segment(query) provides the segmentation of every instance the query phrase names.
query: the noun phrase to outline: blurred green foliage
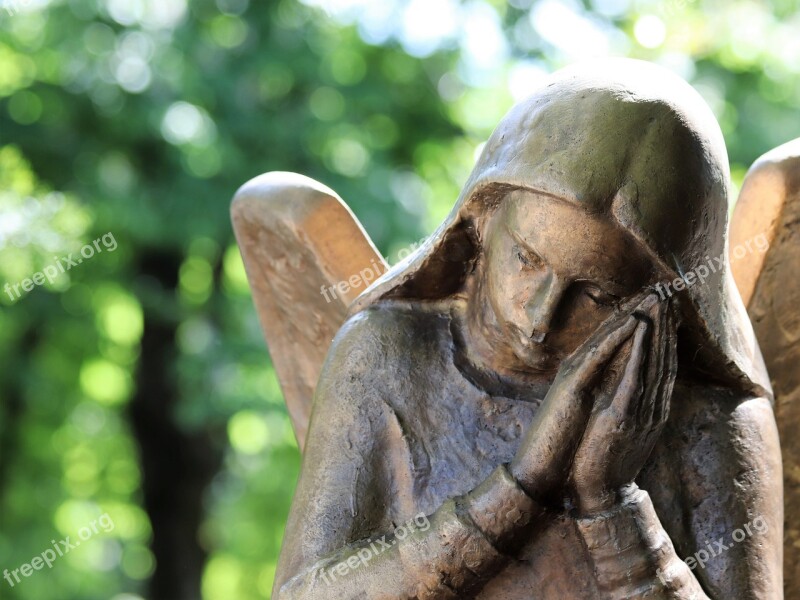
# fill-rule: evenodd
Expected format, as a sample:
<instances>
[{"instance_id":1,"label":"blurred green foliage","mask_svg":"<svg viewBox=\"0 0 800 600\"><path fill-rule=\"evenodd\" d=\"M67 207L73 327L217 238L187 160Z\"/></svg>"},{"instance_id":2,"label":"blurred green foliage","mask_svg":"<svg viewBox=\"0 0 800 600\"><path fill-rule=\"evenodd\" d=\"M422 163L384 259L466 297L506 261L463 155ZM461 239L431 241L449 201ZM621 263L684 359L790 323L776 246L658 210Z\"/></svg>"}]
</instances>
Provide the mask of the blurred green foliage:
<instances>
[{"instance_id":1,"label":"blurred green foliage","mask_svg":"<svg viewBox=\"0 0 800 600\"><path fill-rule=\"evenodd\" d=\"M610 53L659 61L689 79L709 101L724 129L736 184L757 155L800 134L800 18L795 0L750 1L500 0L306 0L195 0L4 0L0 9L0 285L15 284L110 231L119 248L106 251L18 299L0 293L0 568L13 570L107 511L117 525L13 588L0 580L0 598L41 600L68 598L130 600L148 596L147 582L156 567L151 513L144 502L141 430L131 426L131 404L145 379L142 339L154 322L170 333L162 337L166 418L188 439L198 433L223 461L202 495L197 542L209 555L201 579L205 600L269 598L285 520L299 468L299 457L275 374L269 362L229 224L228 203L237 187L262 171L289 170L311 175L337 190L353 208L381 250L391 258L437 225L454 201L481 144L511 103L535 87L545 73L574 60Z\"/></svg>"}]
</instances>

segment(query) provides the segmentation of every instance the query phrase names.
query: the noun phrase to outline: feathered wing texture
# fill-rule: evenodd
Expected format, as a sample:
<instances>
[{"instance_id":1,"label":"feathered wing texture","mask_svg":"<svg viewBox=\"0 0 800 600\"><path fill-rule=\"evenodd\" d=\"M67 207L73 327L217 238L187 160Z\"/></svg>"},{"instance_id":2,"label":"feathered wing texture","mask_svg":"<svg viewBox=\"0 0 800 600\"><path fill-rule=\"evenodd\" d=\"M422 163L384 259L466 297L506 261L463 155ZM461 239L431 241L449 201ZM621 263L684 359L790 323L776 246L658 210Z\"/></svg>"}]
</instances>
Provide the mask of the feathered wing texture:
<instances>
[{"instance_id":1,"label":"feathered wing texture","mask_svg":"<svg viewBox=\"0 0 800 600\"><path fill-rule=\"evenodd\" d=\"M257 177L240 188L233 201L231 211L234 230L240 248L256 308L301 450L304 446L316 384L331 341L343 323L352 300L386 270L387 266L353 213L336 193L312 179L294 173L274 172Z\"/></svg>"},{"instance_id":2,"label":"feathered wing texture","mask_svg":"<svg viewBox=\"0 0 800 600\"><path fill-rule=\"evenodd\" d=\"M775 411L781 438L784 474L785 513L784 576L786 598L800 598L800 437L797 432L800 427L800 139L779 147L760 158L748 172L732 218L730 247L734 275L751 319L764 356L775 394ZM763 252L764 241L769 241L769 248Z\"/></svg>"}]
</instances>

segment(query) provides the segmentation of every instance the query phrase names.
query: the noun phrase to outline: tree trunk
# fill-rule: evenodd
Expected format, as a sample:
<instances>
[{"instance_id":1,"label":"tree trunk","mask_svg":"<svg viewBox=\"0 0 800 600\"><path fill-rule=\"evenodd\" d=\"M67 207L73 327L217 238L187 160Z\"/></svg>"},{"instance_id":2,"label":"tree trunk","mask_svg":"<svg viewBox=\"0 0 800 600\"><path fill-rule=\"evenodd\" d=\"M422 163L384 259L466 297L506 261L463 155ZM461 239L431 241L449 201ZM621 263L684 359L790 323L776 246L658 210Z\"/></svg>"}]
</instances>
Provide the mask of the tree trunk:
<instances>
[{"instance_id":1,"label":"tree trunk","mask_svg":"<svg viewBox=\"0 0 800 600\"><path fill-rule=\"evenodd\" d=\"M201 596L201 578L207 555L198 542L198 530L203 518L203 498L205 489L220 467L222 454L206 431L194 433L187 431L176 422L175 415L180 396L176 387L174 369L177 318L162 307L176 305L180 254L144 253L140 271L143 281L160 284L163 302L154 302L152 297L142 300L144 312L144 325L135 392L130 408L132 426L140 446L145 508L149 515L153 531L152 549L156 562L156 568L149 585L148 599L153 600L198 600Z\"/></svg>"}]
</instances>

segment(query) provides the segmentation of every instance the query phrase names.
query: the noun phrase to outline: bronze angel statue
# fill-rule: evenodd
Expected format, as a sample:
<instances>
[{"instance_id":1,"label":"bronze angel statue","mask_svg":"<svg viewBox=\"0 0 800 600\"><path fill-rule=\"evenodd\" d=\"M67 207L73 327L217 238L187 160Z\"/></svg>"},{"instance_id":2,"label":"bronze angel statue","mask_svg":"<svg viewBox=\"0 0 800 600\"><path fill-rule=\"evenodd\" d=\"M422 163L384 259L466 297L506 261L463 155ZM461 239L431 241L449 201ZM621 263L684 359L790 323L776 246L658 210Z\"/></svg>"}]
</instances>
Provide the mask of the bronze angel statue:
<instances>
[{"instance_id":1,"label":"bronze angel statue","mask_svg":"<svg viewBox=\"0 0 800 600\"><path fill-rule=\"evenodd\" d=\"M634 599L777 599L783 597L783 470L774 408L784 406L791 419L798 382L798 163L782 154L755 167L744 188L732 236L753 250L731 267L728 219L731 187L726 147L715 117L693 87L650 63L617 59L560 70L533 95L513 108L494 131L450 215L416 252L389 269L347 206L332 191L302 175L270 173L245 184L233 201L233 220L262 324L304 457L272 593L275 599ZM776 364L778 404L734 275L740 278L768 360ZM793 277L788 300L779 299L778 275Z\"/></svg>"}]
</instances>

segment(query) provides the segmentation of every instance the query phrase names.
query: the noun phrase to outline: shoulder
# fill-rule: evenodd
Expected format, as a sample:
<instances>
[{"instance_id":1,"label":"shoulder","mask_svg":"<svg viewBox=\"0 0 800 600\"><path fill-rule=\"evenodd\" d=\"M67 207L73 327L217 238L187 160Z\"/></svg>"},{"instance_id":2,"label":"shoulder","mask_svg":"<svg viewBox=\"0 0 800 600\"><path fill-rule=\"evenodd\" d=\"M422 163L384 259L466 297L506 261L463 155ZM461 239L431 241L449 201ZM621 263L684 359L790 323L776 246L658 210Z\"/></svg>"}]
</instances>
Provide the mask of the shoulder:
<instances>
[{"instance_id":1,"label":"shoulder","mask_svg":"<svg viewBox=\"0 0 800 600\"><path fill-rule=\"evenodd\" d=\"M425 341L436 330L449 327L450 317L444 309L440 310L434 306L427 306L409 302L391 301L385 301L359 312L349 318L344 324L337 335L337 339L346 339L356 335L375 336L387 341L389 337L393 338L399 336L405 339L412 337L420 341Z\"/></svg>"},{"instance_id":2,"label":"shoulder","mask_svg":"<svg viewBox=\"0 0 800 600\"><path fill-rule=\"evenodd\" d=\"M366 454L397 420L397 415L406 412L410 399L436 377L437 365L442 364L441 352L448 329L449 319L404 305L387 303L371 307L350 317L336 335L326 358L316 389L308 436L308 448L316 448L324 453L335 447L346 448L346 455ZM439 352L438 362L429 358Z\"/></svg>"},{"instance_id":3,"label":"shoulder","mask_svg":"<svg viewBox=\"0 0 800 600\"><path fill-rule=\"evenodd\" d=\"M440 353L450 348L450 319L447 314L406 303L384 302L357 313L348 319L340 329L332 343L323 370L323 377L331 377L333 370L346 371L350 380L369 371L405 371L410 368L418 368L421 361L429 360L432 354Z\"/></svg>"},{"instance_id":4,"label":"shoulder","mask_svg":"<svg viewBox=\"0 0 800 600\"><path fill-rule=\"evenodd\" d=\"M429 380L446 362L450 347L449 316L405 303L386 302L373 306L350 317L337 333L328 352L316 389L313 413L345 412L360 420L384 409L387 404L397 406L418 382Z\"/></svg>"}]
</instances>

